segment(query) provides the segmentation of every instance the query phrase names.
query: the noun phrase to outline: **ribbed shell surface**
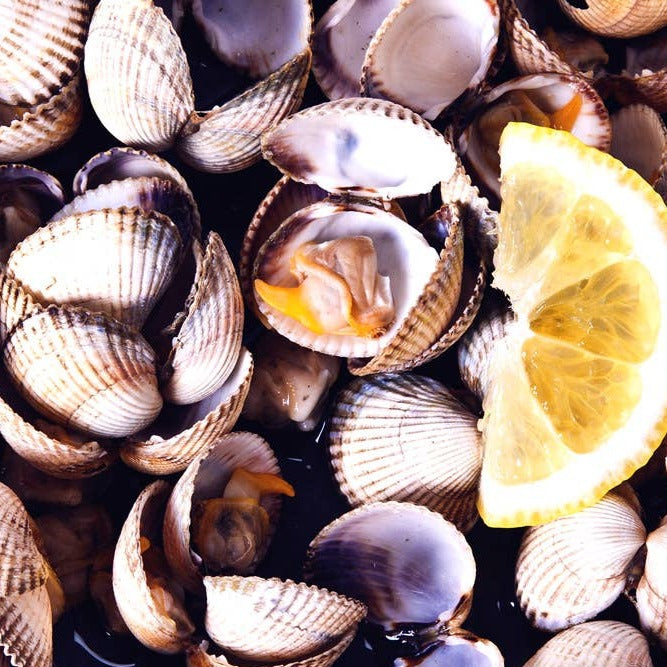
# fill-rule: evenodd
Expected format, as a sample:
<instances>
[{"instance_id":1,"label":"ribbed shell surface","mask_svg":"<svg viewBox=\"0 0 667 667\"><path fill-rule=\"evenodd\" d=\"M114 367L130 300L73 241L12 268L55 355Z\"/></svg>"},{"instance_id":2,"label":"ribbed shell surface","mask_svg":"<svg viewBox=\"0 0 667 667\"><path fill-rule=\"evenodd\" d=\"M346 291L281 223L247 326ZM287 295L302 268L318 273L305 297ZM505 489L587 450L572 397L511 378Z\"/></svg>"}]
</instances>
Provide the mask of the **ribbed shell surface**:
<instances>
[{"instance_id":1,"label":"ribbed shell surface","mask_svg":"<svg viewBox=\"0 0 667 667\"><path fill-rule=\"evenodd\" d=\"M650 533L646 542L647 555L643 575L640 580L636 593L636 604L642 629L657 638L663 649L667 649L667 574L664 569L667 561L667 524L664 519L659 527Z\"/></svg>"}]
</instances>

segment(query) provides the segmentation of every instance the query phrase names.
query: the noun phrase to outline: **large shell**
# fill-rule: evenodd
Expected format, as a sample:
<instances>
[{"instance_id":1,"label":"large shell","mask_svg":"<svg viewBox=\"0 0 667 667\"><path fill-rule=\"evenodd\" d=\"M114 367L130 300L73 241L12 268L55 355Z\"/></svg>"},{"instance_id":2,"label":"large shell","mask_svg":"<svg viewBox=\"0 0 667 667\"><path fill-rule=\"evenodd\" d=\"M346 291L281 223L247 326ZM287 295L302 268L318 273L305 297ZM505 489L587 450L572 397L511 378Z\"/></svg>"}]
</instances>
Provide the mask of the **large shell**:
<instances>
[{"instance_id":1,"label":"large shell","mask_svg":"<svg viewBox=\"0 0 667 667\"><path fill-rule=\"evenodd\" d=\"M624 589L629 568L637 552L644 544L646 532L638 514L638 501L628 486L622 491L612 491L596 504L577 513L527 530L521 544L516 569L516 590L522 609L532 623L542 630L556 631L591 618L611 604Z\"/></svg>"},{"instance_id":2,"label":"large shell","mask_svg":"<svg viewBox=\"0 0 667 667\"><path fill-rule=\"evenodd\" d=\"M441 516L425 508L407 503L387 502L367 505L347 513L323 529L310 544L304 569L306 580L361 600L368 606L368 620L389 629L405 623L458 625L466 618L470 605L476 568L472 552L461 533Z\"/></svg>"},{"instance_id":3,"label":"large shell","mask_svg":"<svg viewBox=\"0 0 667 667\"><path fill-rule=\"evenodd\" d=\"M337 99L344 97L357 97L360 91L360 80L366 51L374 34L388 14L399 4L401 0L338 0L332 4L316 25L313 35L313 73L317 82L327 97Z\"/></svg>"},{"instance_id":4,"label":"large shell","mask_svg":"<svg viewBox=\"0 0 667 667\"><path fill-rule=\"evenodd\" d=\"M322 104L296 113L263 135L262 146L263 156L296 181L314 183L330 192L350 193L358 196L394 198L429 192L436 183L450 178L456 167L456 157L451 147L442 136L420 117L404 107L390 102L360 98L352 98Z\"/></svg>"},{"instance_id":5,"label":"large shell","mask_svg":"<svg viewBox=\"0 0 667 667\"><path fill-rule=\"evenodd\" d=\"M604 36L622 38L628 38L653 32L667 25L667 2L663 0L589 0L582 6L569 0L558 0L561 8L569 18L587 30Z\"/></svg>"},{"instance_id":6,"label":"large shell","mask_svg":"<svg viewBox=\"0 0 667 667\"><path fill-rule=\"evenodd\" d=\"M369 45L363 65L362 88L367 95L391 100L410 108L431 121L466 91L477 88L484 80L495 56L499 33L500 13L496 0L470 0L463 5L455 0L402 0L383 22Z\"/></svg>"},{"instance_id":7,"label":"large shell","mask_svg":"<svg viewBox=\"0 0 667 667\"><path fill-rule=\"evenodd\" d=\"M91 314L79 309L51 306L25 318L16 325L5 344L3 351L4 362L10 376L21 393L36 409L59 422L93 434L114 437L136 432L154 420L161 408L162 400L157 390L153 351L140 335L119 322L100 314Z\"/></svg>"},{"instance_id":8,"label":"large shell","mask_svg":"<svg viewBox=\"0 0 667 667\"><path fill-rule=\"evenodd\" d=\"M241 347L244 319L241 292L232 261L219 235L212 231L208 238L204 256L187 303L185 318L172 342L172 348L162 375L168 378L161 389L165 400L178 404L190 404L204 399L220 387L227 379L235 367Z\"/></svg>"},{"instance_id":9,"label":"large shell","mask_svg":"<svg viewBox=\"0 0 667 667\"><path fill-rule=\"evenodd\" d=\"M659 528L650 533L646 542L647 551L644 572L636 591L636 604L642 629L646 632L657 637L663 649L667 649L667 577L665 571L665 562L667 558L667 523L664 518Z\"/></svg>"},{"instance_id":10,"label":"large shell","mask_svg":"<svg viewBox=\"0 0 667 667\"><path fill-rule=\"evenodd\" d=\"M180 235L175 225L164 215L139 209L118 208L88 211L56 220L38 230L17 246L8 260L8 269L40 303L83 306L91 310L104 312L138 329L142 326L149 313L173 278L181 250Z\"/></svg>"},{"instance_id":11,"label":"large shell","mask_svg":"<svg viewBox=\"0 0 667 667\"><path fill-rule=\"evenodd\" d=\"M196 503L219 496L236 468L243 468L251 472L279 475L280 471L276 458L267 442L256 434L239 432L228 434L218 439L216 443L200 454L188 467L175 486L168 503L163 526L163 542L165 546L165 554L173 572L183 586L194 592L201 592L202 578L200 571L201 559L191 541L191 514ZM271 494L262 498L260 504L268 513L270 520L270 537L272 537L278 521L281 502L279 495ZM270 543L269 539L259 560L263 557Z\"/></svg>"},{"instance_id":12,"label":"large shell","mask_svg":"<svg viewBox=\"0 0 667 667\"><path fill-rule=\"evenodd\" d=\"M476 426L477 418L440 383L429 378L412 375L386 375L354 380L337 398L329 426L329 446L333 470L340 489L354 507L376 501L397 500L420 504L440 513L463 531L469 530L477 519L475 506L482 457L481 438Z\"/></svg>"},{"instance_id":13,"label":"large shell","mask_svg":"<svg viewBox=\"0 0 667 667\"><path fill-rule=\"evenodd\" d=\"M347 636L365 616L365 607L360 602L317 587L286 580L230 576L230 577L204 577L207 596L206 629L213 640L223 648L239 658L264 662L286 662L316 655Z\"/></svg>"},{"instance_id":14,"label":"large shell","mask_svg":"<svg viewBox=\"0 0 667 667\"><path fill-rule=\"evenodd\" d=\"M187 627L187 622L178 623L169 616L165 610L157 606L151 594L142 555L141 536L148 537L152 542L158 534L162 510L166 504L170 488L165 481L156 481L144 489L135 502L123 526L115 550L113 566L113 583L114 595L123 619L135 637L146 646L161 653L176 653L185 649L189 637L193 630L193 626Z\"/></svg>"},{"instance_id":15,"label":"large shell","mask_svg":"<svg viewBox=\"0 0 667 667\"><path fill-rule=\"evenodd\" d=\"M653 667L647 640L639 630L627 624L616 621L603 620L584 623L563 631L551 639L531 658L525 663L524 667L561 667L565 665L579 665L589 667Z\"/></svg>"},{"instance_id":16,"label":"large shell","mask_svg":"<svg viewBox=\"0 0 667 667\"><path fill-rule=\"evenodd\" d=\"M170 474L184 470L193 459L221 436L232 430L239 416L250 386L253 369L252 355L242 348L235 368L225 383L207 398L191 406L168 406L155 423L148 430L127 439L121 448L121 457L125 464L140 471L152 474Z\"/></svg>"}]
</instances>

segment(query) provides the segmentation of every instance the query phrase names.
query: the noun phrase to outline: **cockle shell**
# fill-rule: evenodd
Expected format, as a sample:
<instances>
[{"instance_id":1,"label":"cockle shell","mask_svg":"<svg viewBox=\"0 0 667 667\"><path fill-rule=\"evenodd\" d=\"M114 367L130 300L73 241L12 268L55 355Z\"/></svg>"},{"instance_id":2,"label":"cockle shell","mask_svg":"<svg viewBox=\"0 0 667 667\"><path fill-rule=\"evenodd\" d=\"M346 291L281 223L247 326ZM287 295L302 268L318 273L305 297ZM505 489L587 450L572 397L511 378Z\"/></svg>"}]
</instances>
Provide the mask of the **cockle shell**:
<instances>
[{"instance_id":1,"label":"cockle shell","mask_svg":"<svg viewBox=\"0 0 667 667\"><path fill-rule=\"evenodd\" d=\"M464 6L454 0L403 0L384 20L367 49L363 66L362 89L367 96L391 100L412 109L431 121L466 91L478 88L485 78L495 57L499 33L500 13L496 0L469 0Z\"/></svg>"},{"instance_id":2,"label":"cockle shell","mask_svg":"<svg viewBox=\"0 0 667 667\"><path fill-rule=\"evenodd\" d=\"M134 636L145 645L153 650L163 653L176 653L185 649L189 638L195 627L185 619L175 620L170 617L166 610L159 608L156 604L150 590L142 555L141 536L148 537L152 542L159 533L160 519L170 491L170 486L164 481L156 481L146 487L138 497L123 525L115 550L113 566L113 583L114 595L123 619Z\"/></svg>"},{"instance_id":3,"label":"cockle shell","mask_svg":"<svg viewBox=\"0 0 667 667\"><path fill-rule=\"evenodd\" d=\"M10 333L3 350L4 363L11 379L28 402L45 415L63 424L97 435L116 437L136 432L154 420L163 405L157 389L153 351L139 334L125 325L102 314L92 314L75 308L50 306L21 320Z\"/></svg>"},{"instance_id":4,"label":"cockle shell","mask_svg":"<svg viewBox=\"0 0 667 667\"><path fill-rule=\"evenodd\" d=\"M207 598L206 629L213 640L224 649L244 660L266 662L287 662L314 656L336 644L349 634L365 616L365 606L353 599L319 588L287 580L229 576L229 577L204 577Z\"/></svg>"},{"instance_id":5,"label":"cockle shell","mask_svg":"<svg viewBox=\"0 0 667 667\"><path fill-rule=\"evenodd\" d=\"M162 373L163 381L162 392L166 401L178 404L192 404L204 399L224 384L234 368L240 352L244 318L241 293L233 263L219 235L213 231L209 235L201 264L198 268L192 290L186 304L185 316L172 342L172 348Z\"/></svg>"},{"instance_id":6,"label":"cockle shell","mask_svg":"<svg viewBox=\"0 0 667 667\"><path fill-rule=\"evenodd\" d=\"M641 626L644 631L657 638L663 649L667 648L667 577L665 573L665 560L667 556L667 522L664 518L660 526L649 534L646 543L646 559L643 574L637 587L636 596L636 605Z\"/></svg>"},{"instance_id":7,"label":"cockle shell","mask_svg":"<svg viewBox=\"0 0 667 667\"><path fill-rule=\"evenodd\" d=\"M8 274L3 266L0 270L0 344L4 344L8 334L14 327L17 323L33 311L41 310L41 307L23 287L20 282Z\"/></svg>"},{"instance_id":8,"label":"cockle shell","mask_svg":"<svg viewBox=\"0 0 667 667\"><path fill-rule=\"evenodd\" d=\"M566 664L575 667L654 667L650 656L648 642L639 630L627 624L615 621L604 620L587 622L565 630L551 639L531 658L525 663L523 667L561 667Z\"/></svg>"},{"instance_id":9,"label":"cockle shell","mask_svg":"<svg viewBox=\"0 0 667 667\"><path fill-rule=\"evenodd\" d=\"M191 514L197 502L219 496L236 468L244 468L250 472L280 474L278 463L268 443L259 436L251 433L235 432L223 436L194 459L177 482L167 504L163 528L163 541L166 557L175 576L184 587L193 592L202 592L202 576L200 572L201 559L191 541ZM270 494L261 498L260 505L267 511L270 521L270 534L260 560L266 552L276 528L280 510L281 500L279 495Z\"/></svg>"},{"instance_id":10,"label":"cockle shell","mask_svg":"<svg viewBox=\"0 0 667 667\"><path fill-rule=\"evenodd\" d=\"M577 513L527 530L522 540L516 567L516 590L521 607L533 625L542 630L556 631L591 618L611 604L624 589L629 569L635 556L644 543L646 532L638 514L639 508L638 501L628 486L609 493L598 503Z\"/></svg>"},{"instance_id":11,"label":"cockle shell","mask_svg":"<svg viewBox=\"0 0 667 667\"><path fill-rule=\"evenodd\" d=\"M413 659L399 658L394 661L394 667L411 667L416 664L422 667L441 667L445 665L456 667L466 667L470 665L482 667L504 667L504 659L497 646L488 640L481 639L469 632L456 629L437 641L416 659L417 663Z\"/></svg>"},{"instance_id":12,"label":"cockle shell","mask_svg":"<svg viewBox=\"0 0 667 667\"><path fill-rule=\"evenodd\" d=\"M561 8L570 19L589 31L609 37L628 38L653 32L667 25L667 2L663 0L588 0L583 7L568 0L558 0Z\"/></svg>"},{"instance_id":13,"label":"cockle shell","mask_svg":"<svg viewBox=\"0 0 667 667\"><path fill-rule=\"evenodd\" d=\"M437 624L455 626L462 622L469 611L476 569L472 552L462 534L441 516L423 507L401 502L386 502L369 504L347 513L324 528L310 544L304 569L306 580L361 600L368 606L368 620L388 630L404 624Z\"/></svg>"},{"instance_id":14,"label":"cockle shell","mask_svg":"<svg viewBox=\"0 0 667 667\"><path fill-rule=\"evenodd\" d=\"M242 347L235 367L225 383L205 399L189 406L168 405L157 421L146 430L126 439L119 454L125 464L137 470L151 474L170 474L184 470L193 459L221 436L232 430L239 416L248 392L253 371L253 360L249 352Z\"/></svg>"},{"instance_id":15,"label":"cockle shell","mask_svg":"<svg viewBox=\"0 0 667 667\"><path fill-rule=\"evenodd\" d=\"M381 374L365 379L356 379L337 397L329 425L329 447L333 471L341 490L354 507L376 501L397 500L423 505L441 514L463 531L469 530L478 517L475 506L482 456L480 435L477 429L477 418L440 383L429 378L407 374L403 375Z\"/></svg>"},{"instance_id":16,"label":"cockle shell","mask_svg":"<svg viewBox=\"0 0 667 667\"><path fill-rule=\"evenodd\" d=\"M19 244L8 260L7 269L37 301L43 304L73 305L108 314L138 329L142 326L148 315L173 278L181 251L181 239L178 230L169 218L155 211L147 213L140 209L120 208L87 211L56 220L39 229Z\"/></svg>"}]
</instances>

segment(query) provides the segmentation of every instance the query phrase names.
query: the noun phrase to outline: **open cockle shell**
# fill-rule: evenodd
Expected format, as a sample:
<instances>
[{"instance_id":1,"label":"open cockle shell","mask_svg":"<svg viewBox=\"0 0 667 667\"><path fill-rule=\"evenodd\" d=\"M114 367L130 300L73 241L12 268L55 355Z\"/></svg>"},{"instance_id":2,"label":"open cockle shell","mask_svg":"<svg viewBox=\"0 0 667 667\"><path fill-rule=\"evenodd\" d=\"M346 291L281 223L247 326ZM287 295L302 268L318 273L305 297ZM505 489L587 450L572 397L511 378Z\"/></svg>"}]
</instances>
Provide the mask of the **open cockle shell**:
<instances>
[{"instance_id":1,"label":"open cockle shell","mask_svg":"<svg viewBox=\"0 0 667 667\"><path fill-rule=\"evenodd\" d=\"M206 628L211 638L226 651L244 660L266 662L287 662L315 656L337 644L353 630L364 617L366 609L360 602L327 590L288 580L230 576L228 577L204 577L207 597Z\"/></svg>"},{"instance_id":2,"label":"open cockle shell","mask_svg":"<svg viewBox=\"0 0 667 667\"><path fill-rule=\"evenodd\" d=\"M195 404L187 406L167 406L158 420L145 431L127 438L122 446L120 454L124 463L134 469L151 474L170 474L184 470L193 459L221 436L232 430L240 414L249 389L253 370L253 360L249 352L242 347L235 367L225 383L209 396Z\"/></svg>"},{"instance_id":3,"label":"open cockle shell","mask_svg":"<svg viewBox=\"0 0 667 667\"><path fill-rule=\"evenodd\" d=\"M181 239L178 230L169 218L155 211L149 213L139 209L118 209L93 210L58 219L39 229L18 245L8 260L7 269L39 303L48 304L83 306L90 310L104 312L138 329L173 278L181 252Z\"/></svg>"},{"instance_id":4,"label":"open cockle shell","mask_svg":"<svg viewBox=\"0 0 667 667\"><path fill-rule=\"evenodd\" d=\"M604 151L608 150L611 142L611 123L604 103L592 87L581 77L554 73L525 76L507 81L488 92L480 99L478 110L472 121L458 138L458 146L463 156L487 188L496 195L500 197L498 142L502 130L508 122L520 120L535 122L534 113L530 106L524 108L521 102L517 103L513 96L526 96L531 104L539 109L541 122L549 122L561 129L566 129L586 144ZM557 113L569 107L574 101L577 106L576 110L568 114L562 125Z\"/></svg>"},{"instance_id":5,"label":"open cockle shell","mask_svg":"<svg viewBox=\"0 0 667 667\"><path fill-rule=\"evenodd\" d=\"M296 113L264 134L262 138L262 151L265 158L296 181L316 184L330 192L368 197L396 198L429 192L437 182L450 179L456 167L456 158L453 149L433 127L410 110L391 102L361 98L352 98L325 103Z\"/></svg>"},{"instance_id":6,"label":"open cockle shell","mask_svg":"<svg viewBox=\"0 0 667 667\"><path fill-rule=\"evenodd\" d=\"M184 587L193 592L202 592L201 558L196 552L196 547L191 543L192 512L196 504L210 498L219 497L235 469L242 468L250 472L281 475L277 461L268 443L258 435L240 432L227 434L219 439L191 463L176 484L168 502L163 527L163 542L167 559L175 576ZM270 520L268 539L258 559L258 564L265 554L277 525L281 502L280 495L270 494L260 498L260 504L267 512Z\"/></svg>"},{"instance_id":7,"label":"open cockle shell","mask_svg":"<svg viewBox=\"0 0 667 667\"><path fill-rule=\"evenodd\" d=\"M465 91L477 89L484 80L495 56L499 33L500 13L496 0L470 0L463 5L455 0L402 0L383 22L367 49L363 66L362 89L366 95L394 101L412 109L432 121Z\"/></svg>"},{"instance_id":8,"label":"open cockle shell","mask_svg":"<svg viewBox=\"0 0 667 667\"><path fill-rule=\"evenodd\" d=\"M191 404L202 400L211 394L225 382L235 367L240 352L243 329L243 304L239 284L232 261L219 235L212 231L208 237L203 260L197 271L194 284L186 305L185 318L172 342L172 348L162 374L166 379L162 388L163 397L170 402L178 404Z\"/></svg>"},{"instance_id":9,"label":"open cockle shell","mask_svg":"<svg viewBox=\"0 0 667 667\"><path fill-rule=\"evenodd\" d=\"M636 589L636 605L642 629L649 634L657 638L663 649L667 649L667 575L665 571L665 564L667 557L667 521L663 518L660 526L649 534L646 543L646 557L644 572Z\"/></svg>"},{"instance_id":10,"label":"open cockle shell","mask_svg":"<svg viewBox=\"0 0 667 667\"><path fill-rule=\"evenodd\" d=\"M153 351L139 334L125 325L102 314L92 314L76 308L50 306L21 320L10 333L3 350L4 363L11 379L27 401L45 415L63 424L97 435L116 437L136 432L154 420L163 405L158 391Z\"/></svg>"},{"instance_id":11,"label":"open cockle shell","mask_svg":"<svg viewBox=\"0 0 667 667\"><path fill-rule=\"evenodd\" d=\"M344 97L355 97L359 95L363 62L369 44L374 34L388 14L399 4L401 0L337 0L329 8L316 25L313 35L313 74L320 87L329 99L338 99Z\"/></svg>"},{"instance_id":12,"label":"open cockle shell","mask_svg":"<svg viewBox=\"0 0 667 667\"><path fill-rule=\"evenodd\" d=\"M158 538L161 518L171 488L165 481L156 481L145 488L135 502L123 526L115 550L113 565L113 583L114 595L123 619L134 636L147 647L161 653L177 653L185 649L194 628L186 617L181 616L176 620L170 616L167 609L157 604L152 594L142 552L142 537L147 538L152 542Z\"/></svg>"},{"instance_id":13,"label":"open cockle shell","mask_svg":"<svg viewBox=\"0 0 667 667\"><path fill-rule=\"evenodd\" d=\"M628 572L635 556L644 544L646 532L639 516L639 504L629 486L609 493L598 503L577 513L540 526L529 528L524 535L519 552L516 568L516 590L521 607L533 625L543 630L556 631L592 618L612 603L625 588Z\"/></svg>"},{"instance_id":14,"label":"open cockle shell","mask_svg":"<svg viewBox=\"0 0 667 667\"><path fill-rule=\"evenodd\" d=\"M289 113L301 102L310 65L310 4L305 0L298 0L277 6L266 23L267 38L258 38L257 22L267 18L262 3L247 3L230 7L219 3L193 2L193 12L216 50L235 65L249 65L248 72L265 77L244 93L207 113L195 112L193 86L185 53L173 26L162 10L150 0L102 0L94 13L86 48L86 72L92 104L105 126L124 143L162 151L175 143L182 158L196 168L219 172L240 169L259 159L259 138L262 132ZM231 34L220 32L228 20L235 27ZM262 51L277 39L280 45L262 56ZM249 64L259 58L257 67Z\"/></svg>"},{"instance_id":15,"label":"open cockle shell","mask_svg":"<svg viewBox=\"0 0 667 667\"><path fill-rule=\"evenodd\" d=\"M628 38L654 32L667 24L667 1L663 0L587 0L582 8L581 3L568 0L558 0L560 7L570 19L587 30L607 37Z\"/></svg>"},{"instance_id":16,"label":"open cockle shell","mask_svg":"<svg viewBox=\"0 0 667 667\"><path fill-rule=\"evenodd\" d=\"M342 492L353 506L388 500L409 501L439 512L463 531L469 530L477 519L476 503L481 461L481 438L476 426L477 418L440 383L429 378L412 375L387 375L355 380L338 396L329 425L329 447L333 471Z\"/></svg>"},{"instance_id":17,"label":"open cockle shell","mask_svg":"<svg viewBox=\"0 0 667 667\"><path fill-rule=\"evenodd\" d=\"M616 621L605 620L587 622L565 630L551 639L531 658L525 663L524 667L561 667L568 665L586 667L653 667L647 640L639 630L627 624Z\"/></svg>"},{"instance_id":18,"label":"open cockle shell","mask_svg":"<svg viewBox=\"0 0 667 667\"><path fill-rule=\"evenodd\" d=\"M360 600L368 606L368 620L388 630L404 624L417 624L457 626L464 621L470 607L476 569L472 552L463 535L440 515L410 503L386 502L367 505L345 514L323 529L310 544L304 569L306 580Z\"/></svg>"}]
</instances>

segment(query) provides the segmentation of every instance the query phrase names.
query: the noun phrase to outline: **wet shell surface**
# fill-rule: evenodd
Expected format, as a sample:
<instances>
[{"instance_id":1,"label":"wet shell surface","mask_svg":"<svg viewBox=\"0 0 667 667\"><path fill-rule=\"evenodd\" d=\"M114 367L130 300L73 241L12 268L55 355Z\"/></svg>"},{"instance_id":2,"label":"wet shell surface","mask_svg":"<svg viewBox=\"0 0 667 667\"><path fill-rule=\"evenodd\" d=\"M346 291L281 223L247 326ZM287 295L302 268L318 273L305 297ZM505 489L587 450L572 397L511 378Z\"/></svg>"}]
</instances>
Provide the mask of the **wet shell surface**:
<instances>
[{"instance_id":1,"label":"wet shell surface","mask_svg":"<svg viewBox=\"0 0 667 667\"><path fill-rule=\"evenodd\" d=\"M477 519L476 503L478 483L482 460L481 437L477 429L477 418L440 383L432 379L415 375L398 375L380 374L367 379L356 379L337 397L329 427L329 448L334 474L342 492L354 507L376 501L397 500L423 505L441 514L463 531L469 530Z\"/></svg>"},{"instance_id":2,"label":"wet shell surface","mask_svg":"<svg viewBox=\"0 0 667 667\"><path fill-rule=\"evenodd\" d=\"M533 625L543 630L556 631L589 619L610 605L624 589L630 567L635 556L644 543L646 532L638 514L638 501L629 487L622 487L623 491L612 491L595 505L575 514L527 530L521 543L516 569L516 591L522 609Z\"/></svg>"},{"instance_id":3,"label":"wet shell surface","mask_svg":"<svg viewBox=\"0 0 667 667\"><path fill-rule=\"evenodd\" d=\"M583 7L578 3L567 0L558 0L560 7L570 19L584 28L594 33L610 37L627 38L654 32L667 24L667 2L663 0L588 0Z\"/></svg>"},{"instance_id":4,"label":"wet shell surface","mask_svg":"<svg viewBox=\"0 0 667 667\"><path fill-rule=\"evenodd\" d=\"M158 391L153 351L139 334L119 322L100 314L91 314L78 309L51 306L25 318L14 328L4 346L3 355L5 366L13 382L25 399L44 415L64 425L97 435L116 437L136 432L154 420L163 405Z\"/></svg>"},{"instance_id":5,"label":"wet shell surface","mask_svg":"<svg viewBox=\"0 0 667 667\"><path fill-rule=\"evenodd\" d=\"M455 0L402 0L383 22L368 47L363 66L362 87L366 95L390 100L410 108L429 120L433 120L465 91L477 88L484 80L494 58L499 35L500 13L496 0L469 0L465 6Z\"/></svg>"},{"instance_id":6,"label":"wet shell surface","mask_svg":"<svg viewBox=\"0 0 667 667\"><path fill-rule=\"evenodd\" d=\"M169 402L179 404L192 404L204 399L220 387L227 379L235 367L240 352L244 318L241 292L233 263L219 235L212 231L208 238L203 258L187 303L185 317L172 341L172 348L162 375L167 378L162 387L163 397Z\"/></svg>"},{"instance_id":7,"label":"wet shell surface","mask_svg":"<svg viewBox=\"0 0 667 667\"><path fill-rule=\"evenodd\" d=\"M621 622L605 620L583 623L563 631L551 639L531 658L525 663L524 667L560 667L567 665L586 667L653 667L647 640L640 631L631 626Z\"/></svg>"},{"instance_id":8,"label":"wet shell surface","mask_svg":"<svg viewBox=\"0 0 667 667\"><path fill-rule=\"evenodd\" d=\"M340 641L365 617L365 607L360 602L317 587L287 580L232 576L228 577L204 577L207 599L206 630L216 643L239 658L264 662L286 662L316 655Z\"/></svg>"},{"instance_id":9,"label":"wet shell surface","mask_svg":"<svg viewBox=\"0 0 667 667\"><path fill-rule=\"evenodd\" d=\"M158 596L153 596L142 552L142 537L154 540L159 533L160 519L171 488L165 481L156 481L144 489L135 502L122 528L116 547L113 562L113 583L114 595L123 619L134 636L147 647L162 653L177 653L185 649L188 639L194 628L186 616L172 617L169 612L174 609L167 609Z\"/></svg>"},{"instance_id":10,"label":"wet shell surface","mask_svg":"<svg viewBox=\"0 0 667 667\"><path fill-rule=\"evenodd\" d=\"M249 352L242 347L235 367L225 383L205 399L189 406L167 406L163 414L147 430L125 439L120 454L124 463L133 469L152 474L170 474L184 470L193 459L223 435L232 430L240 414L249 389L253 370L253 359Z\"/></svg>"},{"instance_id":11,"label":"wet shell surface","mask_svg":"<svg viewBox=\"0 0 667 667\"><path fill-rule=\"evenodd\" d=\"M7 264L8 270L39 303L81 306L93 311L104 312L138 329L142 326L149 313L174 276L181 251L180 235L175 225L165 216L155 211L148 213L138 209L119 208L88 211L57 220L38 230L22 242L12 253Z\"/></svg>"},{"instance_id":12,"label":"wet shell surface","mask_svg":"<svg viewBox=\"0 0 667 667\"><path fill-rule=\"evenodd\" d=\"M268 443L259 436L251 433L240 432L224 435L191 463L176 484L168 502L163 527L163 541L167 559L174 574L185 588L194 592L201 592L203 563L191 541L192 512L196 504L206 499L218 497L237 468L243 468L249 472L279 475L280 471L276 458ZM270 535L257 558L258 564L266 553L278 521L281 502L279 495L271 494L261 498L260 503L268 514L270 521Z\"/></svg>"},{"instance_id":13,"label":"wet shell surface","mask_svg":"<svg viewBox=\"0 0 667 667\"><path fill-rule=\"evenodd\" d=\"M442 667L446 665L450 667L504 667L504 659L498 648L490 640L481 639L466 631L456 630L439 640L423 654L419 656L417 664L421 667ZM393 662L394 667L411 667L416 663L411 659L399 658Z\"/></svg>"},{"instance_id":14,"label":"wet shell surface","mask_svg":"<svg viewBox=\"0 0 667 667\"><path fill-rule=\"evenodd\" d=\"M374 34L388 14L399 4L400 0L339 0L331 5L316 26L313 35L313 73L317 82L327 97L334 99L359 96L360 91L360 83L364 58L369 44Z\"/></svg>"},{"instance_id":15,"label":"wet shell surface","mask_svg":"<svg viewBox=\"0 0 667 667\"><path fill-rule=\"evenodd\" d=\"M472 551L461 533L440 515L410 503L388 502L367 505L347 513L323 529L310 544L304 569L306 580L362 601L368 606L368 620L389 630L403 624L437 624L459 625L466 617L469 609L476 569Z\"/></svg>"},{"instance_id":16,"label":"wet shell surface","mask_svg":"<svg viewBox=\"0 0 667 667\"><path fill-rule=\"evenodd\" d=\"M660 526L650 533L646 541L647 552L643 575L637 587L636 596L636 604L642 629L647 633L657 638L664 650L667 646L667 578L664 567L667 556L667 523L664 518Z\"/></svg>"}]
</instances>

